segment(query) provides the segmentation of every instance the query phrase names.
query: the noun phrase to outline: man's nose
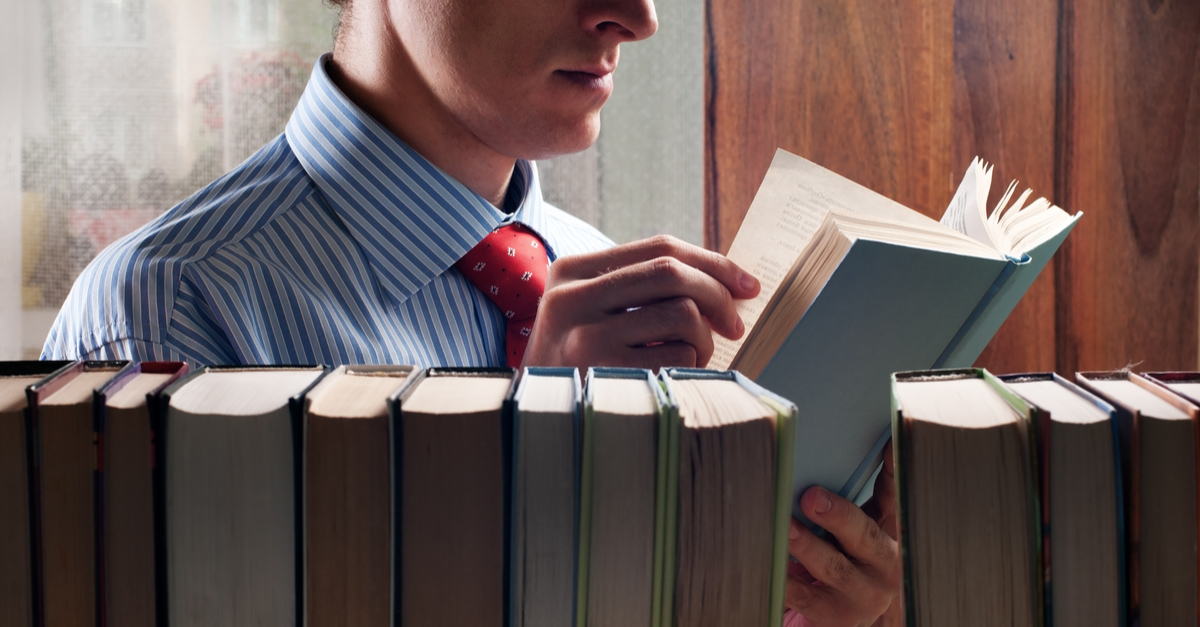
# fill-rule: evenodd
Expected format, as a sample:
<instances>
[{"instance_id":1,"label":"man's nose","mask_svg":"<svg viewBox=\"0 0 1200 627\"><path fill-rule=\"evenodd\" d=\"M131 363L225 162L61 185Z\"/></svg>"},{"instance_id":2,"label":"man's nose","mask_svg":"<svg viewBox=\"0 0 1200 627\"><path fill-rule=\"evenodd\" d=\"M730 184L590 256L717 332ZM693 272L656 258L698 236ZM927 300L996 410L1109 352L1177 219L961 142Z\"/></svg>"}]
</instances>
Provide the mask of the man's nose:
<instances>
[{"instance_id":1,"label":"man's nose","mask_svg":"<svg viewBox=\"0 0 1200 627\"><path fill-rule=\"evenodd\" d=\"M594 0L587 3L582 15L583 25L588 32L607 37L614 37L620 42L641 40L649 37L657 31L658 23L653 0Z\"/></svg>"}]
</instances>

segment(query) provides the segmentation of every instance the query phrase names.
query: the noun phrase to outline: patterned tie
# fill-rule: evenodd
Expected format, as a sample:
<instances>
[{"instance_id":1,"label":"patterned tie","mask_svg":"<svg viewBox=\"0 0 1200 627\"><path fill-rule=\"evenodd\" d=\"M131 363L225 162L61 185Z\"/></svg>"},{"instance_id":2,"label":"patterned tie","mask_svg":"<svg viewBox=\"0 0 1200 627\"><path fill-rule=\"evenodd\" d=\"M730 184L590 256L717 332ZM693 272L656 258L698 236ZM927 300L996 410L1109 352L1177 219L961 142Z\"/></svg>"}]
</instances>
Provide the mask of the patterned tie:
<instances>
[{"instance_id":1,"label":"patterned tie","mask_svg":"<svg viewBox=\"0 0 1200 627\"><path fill-rule=\"evenodd\" d=\"M515 223L498 228L488 235L456 263L456 267L472 284L490 298L508 320L505 351L508 367L520 367L533 325L538 306L545 288L549 262L548 256L541 240L535 233L522 225Z\"/></svg>"}]
</instances>

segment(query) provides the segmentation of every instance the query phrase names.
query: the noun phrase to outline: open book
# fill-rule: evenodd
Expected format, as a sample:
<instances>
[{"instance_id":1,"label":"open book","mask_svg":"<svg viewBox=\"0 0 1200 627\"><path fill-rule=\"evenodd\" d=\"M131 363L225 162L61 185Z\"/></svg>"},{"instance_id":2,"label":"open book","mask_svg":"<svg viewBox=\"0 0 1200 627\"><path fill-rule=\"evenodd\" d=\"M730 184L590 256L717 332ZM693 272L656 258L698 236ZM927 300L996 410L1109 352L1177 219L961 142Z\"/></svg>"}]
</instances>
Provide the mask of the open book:
<instances>
[{"instance_id":1,"label":"open book","mask_svg":"<svg viewBox=\"0 0 1200 627\"><path fill-rule=\"evenodd\" d=\"M793 485L797 493L816 483L855 499L877 467L890 429L890 374L897 371L970 366L1079 219L1041 198L1028 203L1029 191L1013 199L1015 182L992 213L986 206L992 170L977 159L972 164L940 223L802 158L779 149L728 253L729 258L761 279L761 295L737 305L747 330L740 342L717 337L710 368L738 370L800 406Z\"/></svg>"}]
</instances>

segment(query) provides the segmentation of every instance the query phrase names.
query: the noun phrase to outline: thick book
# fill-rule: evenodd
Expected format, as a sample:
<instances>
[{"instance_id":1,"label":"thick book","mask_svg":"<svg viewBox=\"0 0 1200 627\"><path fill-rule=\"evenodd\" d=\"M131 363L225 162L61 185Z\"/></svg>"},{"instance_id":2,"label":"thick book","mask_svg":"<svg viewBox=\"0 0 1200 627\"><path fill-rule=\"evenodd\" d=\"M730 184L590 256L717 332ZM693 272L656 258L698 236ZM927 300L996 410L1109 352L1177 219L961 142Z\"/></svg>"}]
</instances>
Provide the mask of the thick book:
<instances>
[{"instance_id":1,"label":"thick book","mask_svg":"<svg viewBox=\"0 0 1200 627\"><path fill-rule=\"evenodd\" d=\"M41 625L95 626L97 620L97 536L96 531L98 464L94 419L94 391L115 376L128 362L88 361L78 363L55 378L28 388L32 471L34 562L34 583Z\"/></svg>"},{"instance_id":2,"label":"thick book","mask_svg":"<svg viewBox=\"0 0 1200 627\"><path fill-rule=\"evenodd\" d=\"M27 423L29 419L27 389L36 384L44 385L70 368L74 362L58 361L21 361L0 363L0 625L18 627L32 627L35 617L33 579L30 486L32 480L28 450L32 445Z\"/></svg>"},{"instance_id":3,"label":"thick book","mask_svg":"<svg viewBox=\"0 0 1200 627\"><path fill-rule=\"evenodd\" d=\"M581 487L579 585L576 626L581 627L651 627L661 625L662 603L663 546L669 406L665 393L654 374L644 369L596 367L588 370L584 403L583 451Z\"/></svg>"},{"instance_id":4,"label":"thick book","mask_svg":"<svg viewBox=\"0 0 1200 627\"><path fill-rule=\"evenodd\" d=\"M1122 459L1126 514L1127 600L1128 622L1132 625L1173 625L1196 624L1198 615L1197 508L1199 504L1197 473L1200 456L1200 408L1141 376L1125 371L1076 373L1079 384L1116 407Z\"/></svg>"},{"instance_id":5,"label":"thick book","mask_svg":"<svg viewBox=\"0 0 1200 627\"><path fill-rule=\"evenodd\" d=\"M579 497L582 389L578 369L532 367L524 369L514 400L514 414L512 424L511 535L509 541L511 555L509 573L511 598L508 624L512 627L531 627L570 626L575 617L578 564Z\"/></svg>"},{"instance_id":6,"label":"thick book","mask_svg":"<svg viewBox=\"0 0 1200 627\"><path fill-rule=\"evenodd\" d=\"M670 403L666 488L661 625L781 625L784 602L790 521L791 482L789 472L793 465L796 405L758 386L739 373L694 369L672 368L659 372Z\"/></svg>"},{"instance_id":7,"label":"thick book","mask_svg":"<svg viewBox=\"0 0 1200 627\"><path fill-rule=\"evenodd\" d=\"M154 536L153 471L153 435L149 399L188 372L187 364L180 362L143 362L129 364L95 392L93 398L97 477L96 487L97 587L97 618L100 626L153 627L156 621Z\"/></svg>"},{"instance_id":8,"label":"thick book","mask_svg":"<svg viewBox=\"0 0 1200 627\"><path fill-rule=\"evenodd\" d=\"M411 366L388 365L360 366L341 366L328 374L304 397L302 482L303 548L301 555L305 584L303 625L308 627L392 625L395 613L396 561L396 504L395 468L396 416L399 399L420 370Z\"/></svg>"},{"instance_id":9,"label":"thick book","mask_svg":"<svg viewBox=\"0 0 1200 627\"><path fill-rule=\"evenodd\" d=\"M508 543L510 519L512 400L518 378L512 368L432 368L422 372L400 402L398 459L400 568L399 621L401 625L486 626L500 627L509 615Z\"/></svg>"},{"instance_id":10,"label":"thick book","mask_svg":"<svg viewBox=\"0 0 1200 627\"><path fill-rule=\"evenodd\" d=\"M969 370L938 370L896 373L893 377L894 462L904 575L903 590L906 624L933 627L951 627L961 625L1008 627L1040 625L1039 523L1031 410L1028 404L983 369Z\"/></svg>"},{"instance_id":11,"label":"thick book","mask_svg":"<svg viewBox=\"0 0 1200 627\"><path fill-rule=\"evenodd\" d=\"M318 366L207 367L176 382L159 394L156 412L157 479L158 603L159 624L175 627L219 625L295 625L302 610L303 589L297 562L300 528L298 467L301 447L299 422L304 395L326 371Z\"/></svg>"},{"instance_id":12,"label":"thick book","mask_svg":"<svg viewBox=\"0 0 1200 627\"><path fill-rule=\"evenodd\" d=\"M990 215L985 207L992 172L976 159L940 223L804 159L779 150L729 251L729 258L761 279L762 289L758 298L737 303L747 331L739 342L715 337L716 349L709 368L736 369L775 392L801 403L794 482L797 495L815 483L855 499L881 461L889 426L889 376L896 371L970 366L1079 219L1041 199L1028 202L1028 191L1012 201L1013 187ZM795 515L803 520L796 498Z\"/></svg>"},{"instance_id":13,"label":"thick book","mask_svg":"<svg viewBox=\"0 0 1200 627\"><path fill-rule=\"evenodd\" d=\"M1123 509L1120 450L1115 407L1052 372L1000 376L1002 381L1029 403L1036 435L1038 482L1040 493L1045 624L1060 627L1124 626L1125 622L1124 582L1125 578Z\"/></svg>"}]
</instances>

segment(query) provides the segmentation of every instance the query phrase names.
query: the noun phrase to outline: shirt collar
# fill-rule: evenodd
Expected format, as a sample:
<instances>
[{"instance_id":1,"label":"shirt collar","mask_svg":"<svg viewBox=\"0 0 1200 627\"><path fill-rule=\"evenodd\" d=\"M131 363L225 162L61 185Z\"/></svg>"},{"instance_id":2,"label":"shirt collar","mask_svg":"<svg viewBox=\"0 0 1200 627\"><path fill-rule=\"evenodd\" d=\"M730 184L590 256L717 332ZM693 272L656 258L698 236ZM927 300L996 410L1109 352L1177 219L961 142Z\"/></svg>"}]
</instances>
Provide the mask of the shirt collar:
<instances>
[{"instance_id":1,"label":"shirt collar","mask_svg":"<svg viewBox=\"0 0 1200 627\"><path fill-rule=\"evenodd\" d=\"M330 55L325 54L317 62L305 90L286 127L285 136L296 157L365 254L384 291L401 303L449 268L497 226L512 221L521 222L545 238L546 212L535 165L519 159L514 170L515 183L524 185L524 197L518 210L509 216L435 166L350 101L331 80L323 67Z\"/></svg>"}]
</instances>

